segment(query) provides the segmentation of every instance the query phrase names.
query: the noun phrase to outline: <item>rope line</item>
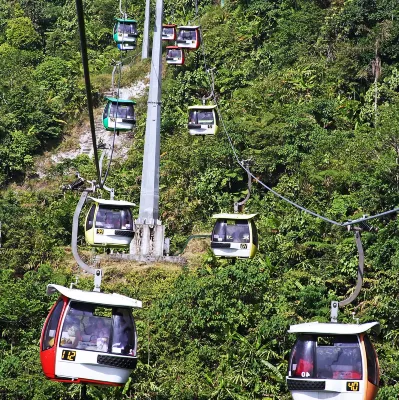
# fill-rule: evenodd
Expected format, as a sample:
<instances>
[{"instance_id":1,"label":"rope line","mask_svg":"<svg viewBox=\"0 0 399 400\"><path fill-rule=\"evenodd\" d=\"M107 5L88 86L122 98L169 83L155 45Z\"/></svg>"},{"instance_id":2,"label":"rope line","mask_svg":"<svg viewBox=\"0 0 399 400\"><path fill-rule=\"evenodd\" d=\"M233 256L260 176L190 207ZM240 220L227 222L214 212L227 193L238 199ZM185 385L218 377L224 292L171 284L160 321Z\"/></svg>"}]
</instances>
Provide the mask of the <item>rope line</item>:
<instances>
[{"instance_id":1,"label":"rope line","mask_svg":"<svg viewBox=\"0 0 399 400\"><path fill-rule=\"evenodd\" d=\"M88 111L90 123L92 140L94 153L95 163L97 175L97 179L99 183L101 189L101 179L99 162L96 139L92 97L91 90L90 75L88 62L87 47L86 37L85 30L85 25L82 0L76 0L76 6L80 38L82 63L84 71L85 86L86 90Z\"/></svg>"},{"instance_id":2,"label":"rope line","mask_svg":"<svg viewBox=\"0 0 399 400\"><path fill-rule=\"evenodd\" d=\"M208 81L219 118L231 149L236 160L240 167L265 189L284 201L302 211L324 221L336 226L347 227L351 225L360 223L369 220L381 217L395 212L399 212L399 208L395 208L384 212L369 216L364 216L355 220L348 220L345 222L339 222L332 219L328 218L297 203L282 195L267 185L253 174L246 166L242 164L235 148L231 137L224 122L216 96L213 85L209 78L210 72L207 63L205 52L205 43L202 32L202 27L200 28L201 34L202 51L204 62L204 66L208 76Z\"/></svg>"},{"instance_id":3,"label":"rope line","mask_svg":"<svg viewBox=\"0 0 399 400\"><path fill-rule=\"evenodd\" d=\"M116 124L117 122L115 117L114 131L108 164L104 177L102 177L102 169L100 165L98 153L97 141L94 118L94 109L91 91L90 75L88 62L87 47L87 43L85 31L85 24L82 0L76 0L76 5L80 38L81 52L87 98L87 102L90 124L94 158L97 175L97 180L100 190L105 185L110 169L114 152L115 144L115 138L117 134ZM116 97L117 101L116 106L116 114L117 116L119 105L119 100L121 85L122 68L124 60L124 51L121 49L118 74L118 83L116 93ZM122 13L122 0L120 2L120 9L124 19L127 19L127 15L126 11L127 7L127 1L125 0L125 9ZM131 60L131 62L139 56L139 53L126 58ZM112 88L114 91L114 82L112 82Z\"/></svg>"}]
</instances>

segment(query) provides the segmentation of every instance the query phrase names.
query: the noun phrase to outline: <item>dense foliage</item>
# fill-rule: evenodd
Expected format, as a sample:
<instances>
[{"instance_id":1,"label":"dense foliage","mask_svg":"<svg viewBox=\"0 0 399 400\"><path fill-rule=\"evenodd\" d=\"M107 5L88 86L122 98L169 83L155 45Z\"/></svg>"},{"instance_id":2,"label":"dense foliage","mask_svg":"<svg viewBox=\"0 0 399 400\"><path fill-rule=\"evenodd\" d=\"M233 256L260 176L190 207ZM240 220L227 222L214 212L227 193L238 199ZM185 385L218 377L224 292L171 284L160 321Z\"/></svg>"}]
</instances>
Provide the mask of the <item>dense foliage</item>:
<instances>
[{"instance_id":1,"label":"dense foliage","mask_svg":"<svg viewBox=\"0 0 399 400\"><path fill-rule=\"evenodd\" d=\"M246 174L237 163L224 129L229 135L240 159L252 159L251 171L260 180L288 198L335 221L345 221L395 208L399 202L399 8L392 0L224 0L224 7L209 1L199 1L198 15L204 38L200 51L188 55L185 67L165 69L163 78L160 210L175 252L191 233L210 232L212 212L231 211L233 203L246 193ZM123 389L89 388L89 396L98 399L290 399L284 380L292 338L285 333L291 323L313 320L328 321L330 300L346 298L356 283L357 255L352 233L295 209L255 183L246 210L259 213L260 253L254 260L231 262L215 260L209 251L201 253L185 268L120 268L114 265L106 272L104 289L142 299L146 307L136 315L140 343L139 366ZM44 295L46 283L70 284L75 273L69 247L72 216L78 197L58 190L74 170L94 178L93 162L83 155L50 168L43 179L36 174L35 159L67 139L86 106L74 1L70 0L0 0L0 52L0 220L2 224L2 246L0 250L0 393L1 399L79 399L79 387L47 382L41 374L38 353L39 332L53 299ZM357 301L342 312L339 318L348 323L354 310L361 322L379 320L383 331L375 340L383 375L378 400L398 399L399 309L398 305L399 243L396 213L371 222L379 230L362 235L367 258L364 287ZM109 77L111 60L120 57L109 35L119 6L115 0L85 0L86 24L94 98L100 100L99 88ZM140 190L146 98L137 100L138 126L127 159L114 162L108 183L117 193L138 203ZM216 95L223 122L222 133L204 140L188 136L186 128L186 108L210 94L209 68L213 68ZM182 25L195 20L195 6L186 0L165 1L165 20ZM123 80L143 79L150 65L136 60ZM127 11L143 25L144 3L132 0ZM86 277L79 285L88 289L91 284Z\"/></svg>"}]
</instances>

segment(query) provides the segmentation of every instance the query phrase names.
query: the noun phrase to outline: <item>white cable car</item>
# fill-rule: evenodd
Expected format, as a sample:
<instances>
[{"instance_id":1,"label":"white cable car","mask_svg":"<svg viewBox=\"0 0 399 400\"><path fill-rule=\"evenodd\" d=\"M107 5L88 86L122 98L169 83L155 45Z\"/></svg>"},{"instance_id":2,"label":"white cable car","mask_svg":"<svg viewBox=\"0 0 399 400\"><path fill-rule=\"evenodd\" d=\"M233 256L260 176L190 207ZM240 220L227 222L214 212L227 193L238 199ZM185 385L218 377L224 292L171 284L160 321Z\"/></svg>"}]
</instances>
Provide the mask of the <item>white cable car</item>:
<instances>
[{"instance_id":1,"label":"white cable car","mask_svg":"<svg viewBox=\"0 0 399 400\"><path fill-rule=\"evenodd\" d=\"M135 113L134 106L136 102L132 100L126 100L110 97L106 98L107 102L103 112L103 124L104 128L108 131L131 131L134 127L136 123Z\"/></svg>"},{"instance_id":2,"label":"white cable car","mask_svg":"<svg viewBox=\"0 0 399 400\"><path fill-rule=\"evenodd\" d=\"M216 105L198 105L194 106L188 106L189 116L188 127L190 135L214 135L218 132L219 128L219 123L218 114L216 109Z\"/></svg>"},{"instance_id":3,"label":"white cable car","mask_svg":"<svg viewBox=\"0 0 399 400\"><path fill-rule=\"evenodd\" d=\"M213 215L212 218L216 219L211 238L211 249L216 257L229 258L253 258L258 250L258 235L256 226L253 220L257 214L234 214L223 213Z\"/></svg>"},{"instance_id":4,"label":"white cable car","mask_svg":"<svg viewBox=\"0 0 399 400\"><path fill-rule=\"evenodd\" d=\"M201 41L200 26L179 26L177 36L177 46L185 49L192 50L196 50L199 48Z\"/></svg>"},{"instance_id":5,"label":"white cable car","mask_svg":"<svg viewBox=\"0 0 399 400\"><path fill-rule=\"evenodd\" d=\"M174 65L183 65L185 60L184 54L184 50L183 49L178 47L179 46L167 46L166 49L166 60L167 64Z\"/></svg>"},{"instance_id":6,"label":"white cable car","mask_svg":"<svg viewBox=\"0 0 399 400\"><path fill-rule=\"evenodd\" d=\"M328 399L333 400L374 400L377 395L379 380L379 364L374 348L366 332L372 329L379 331L379 322L373 322L362 324L321 323L313 322L290 326L289 332L298 336L290 355L287 380L287 384L294 400Z\"/></svg>"},{"instance_id":7,"label":"white cable car","mask_svg":"<svg viewBox=\"0 0 399 400\"><path fill-rule=\"evenodd\" d=\"M116 18L116 22L114 26L113 34L113 38L116 43L119 50L134 50L136 47L138 33L137 30L137 21L130 19L124 19Z\"/></svg>"},{"instance_id":8,"label":"white cable car","mask_svg":"<svg viewBox=\"0 0 399 400\"><path fill-rule=\"evenodd\" d=\"M87 197L94 203L86 216L85 227L85 237L87 244L98 247L117 248L125 248L129 247L130 243L134 236L134 229L131 209L135 204L127 201L109 200Z\"/></svg>"},{"instance_id":9,"label":"white cable car","mask_svg":"<svg viewBox=\"0 0 399 400\"><path fill-rule=\"evenodd\" d=\"M174 24L163 24L162 27L162 40L165 41L175 41L177 37L177 32L176 25Z\"/></svg>"},{"instance_id":10,"label":"white cable car","mask_svg":"<svg viewBox=\"0 0 399 400\"><path fill-rule=\"evenodd\" d=\"M43 371L46 377L51 380L68 383L86 383L116 386L120 386L126 383L129 377L131 370L135 369L137 362L137 336L135 324L131 308L142 308L142 302L119 294L106 294L98 292L88 292L75 289L71 289L58 285L50 284L47 288L47 294L58 292L62 295L52 308L43 326L40 343L40 357Z\"/></svg>"}]
</instances>

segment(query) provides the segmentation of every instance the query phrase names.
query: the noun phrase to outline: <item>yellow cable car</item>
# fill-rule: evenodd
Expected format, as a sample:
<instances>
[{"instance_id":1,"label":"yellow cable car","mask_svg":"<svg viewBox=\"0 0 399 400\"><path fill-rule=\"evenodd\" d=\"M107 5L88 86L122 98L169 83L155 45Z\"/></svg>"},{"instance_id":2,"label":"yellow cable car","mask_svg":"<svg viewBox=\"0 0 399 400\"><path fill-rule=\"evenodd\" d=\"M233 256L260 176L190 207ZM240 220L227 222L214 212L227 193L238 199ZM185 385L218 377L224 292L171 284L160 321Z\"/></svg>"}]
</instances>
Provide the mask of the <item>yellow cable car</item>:
<instances>
[{"instance_id":1,"label":"yellow cable car","mask_svg":"<svg viewBox=\"0 0 399 400\"><path fill-rule=\"evenodd\" d=\"M214 135L218 132L219 128L219 121L217 112L216 105L198 105L194 106L188 106L189 116L188 127L190 135Z\"/></svg>"},{"instance_id":2,"label":"yellow cable car","mask_svg":"<svg viewBox=\"0 0 399 400\"><path fill-rule=\"evenodd\" d=\"M256 226L253 219L258 214L234 214L223 213L213 215L212 218L216 219L211 238L211 249L216 257L229 258L253 258L258 250L258 235Z\"/></svg>"},{"instance_id":3,"label":"yellow cable car","mask_svg":"<svg viewBox=\"0 0 399 400\"><path fill-rule=\"evenodd\" d=\"M135 204L127 201L107 200L89 197L93 204L86 217L85 226L85 238L87 243L91 246L113 248L125 248L129 247L130 243L134 236L134 232L133 219L131 209Z\"/></svg>"},{"instance_id":4,"label":"yellow cable car","mask_svg":"<svg viewBox=\"0 0 399 400\"><path fill-rule=\"evenodd\" d=\"M287 380L288 387L294 400L309 400L318 399L341 400L374 400L377 395L379 380L379 368L378 359L373 346L366 333L371 329L379 330L379 322L373 322L362 324L323 323L311 322L291 326L288 332L298 335L290 355Z\"/></svg>"}]
</instances>

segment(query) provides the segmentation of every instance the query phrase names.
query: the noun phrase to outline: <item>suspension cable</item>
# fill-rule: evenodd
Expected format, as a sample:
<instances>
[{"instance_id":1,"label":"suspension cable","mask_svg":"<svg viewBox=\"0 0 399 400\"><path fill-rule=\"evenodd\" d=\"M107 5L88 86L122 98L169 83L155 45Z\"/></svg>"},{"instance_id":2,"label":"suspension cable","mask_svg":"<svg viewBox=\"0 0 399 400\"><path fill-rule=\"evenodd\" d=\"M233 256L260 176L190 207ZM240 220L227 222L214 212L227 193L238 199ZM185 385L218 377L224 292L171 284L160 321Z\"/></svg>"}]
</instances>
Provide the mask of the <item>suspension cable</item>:
<instances>
[{"instance_id":1,"label":"suspension cable","mask_svg":"<svg viewBox=\"0 0 399 400\"><path fill-rule=\"evenodd\" d=\"M78 19L78 23L80 36L81 52L82 61L84 72L85 85L86 89L87 103L90 123L93 148L96 169L97 175L97 180L99 183L101 189L101 179L96 139L92 96L91 92L90 75L88 61L87 48L84 17L82 0L76 0L76 7Z\"/></svg>"},{"instance_id":2,"label":"suspension cable","mask_svg":"<svg viewBox=\"0 0 399 400\"><path fill-rule=\"evenodd\" d=\"M267 185L254 175L246 166L242 164L235 148L231 137L224 122L216 96L216 93L214 89L214 83L212 70L208 69L205 52L205 42L202 33L202 26L201 28L201 43L204 62L204 67L208 75L208 80L211 92L213 95L213 100L216 106L217 112L225 134L236 161L242 169L258 183L270 192L284 201L302 211L331 224L344 227L380 217L397 212L399 212L399 208L395 208L387 211L370 216L364 216L361 218L354 220L349 220L345 222L340 222L333 220L304 207L297 203L282 195ZM212 72L212 83L210 80L210 75Z\"/></svg>"}]
</instances>

